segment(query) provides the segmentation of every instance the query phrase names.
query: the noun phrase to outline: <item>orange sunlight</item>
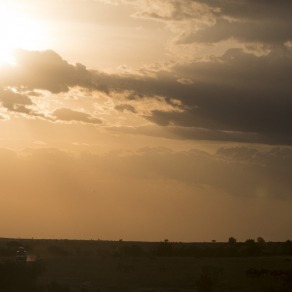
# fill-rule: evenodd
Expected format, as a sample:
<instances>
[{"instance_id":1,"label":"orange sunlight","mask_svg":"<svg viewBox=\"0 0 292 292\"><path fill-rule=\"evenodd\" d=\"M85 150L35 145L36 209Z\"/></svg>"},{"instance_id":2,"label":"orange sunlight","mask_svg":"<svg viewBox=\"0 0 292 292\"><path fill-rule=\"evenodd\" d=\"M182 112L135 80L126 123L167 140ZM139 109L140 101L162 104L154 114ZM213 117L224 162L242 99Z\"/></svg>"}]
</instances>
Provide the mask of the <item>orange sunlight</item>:
<instances>
[{"instance_id":1,"label":"orange sunlight","mask_svg":"<svg viewBox=\"0 0 292 292\"><path fill-rule=\"evenodd\" d=\"M45 40L44 25L29 15L21 13L22 12L16 10L12 5L5 5L0 5L0 63L6 63L13 64L15 61L12 53L14 49L19 48L30 50L40 50L45 48L46 42Z\"/></svg>"}]
</instances>

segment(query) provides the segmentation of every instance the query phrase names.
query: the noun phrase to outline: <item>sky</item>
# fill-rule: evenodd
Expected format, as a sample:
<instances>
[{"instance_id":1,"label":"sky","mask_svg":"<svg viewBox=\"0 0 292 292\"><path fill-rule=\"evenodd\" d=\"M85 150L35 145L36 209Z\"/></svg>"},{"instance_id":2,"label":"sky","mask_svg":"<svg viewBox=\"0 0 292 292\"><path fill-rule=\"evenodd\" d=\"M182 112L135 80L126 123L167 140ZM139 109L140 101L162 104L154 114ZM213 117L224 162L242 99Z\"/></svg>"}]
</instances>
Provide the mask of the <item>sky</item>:
<instances>
[{"instance_id":1,"label":"sky","mask_svg":"<svg viewBox=\"0 0 292 292\"><path fill-rule=\"evenodd\" d=\"M227 241L232 235L239 241L261 237L268 241L284 241L292 238L292 34L292 2L286 0L69 0L0 0L0 195L0 237L26 238L87 239L150 241Z\"/></svg>"}]
</instances>

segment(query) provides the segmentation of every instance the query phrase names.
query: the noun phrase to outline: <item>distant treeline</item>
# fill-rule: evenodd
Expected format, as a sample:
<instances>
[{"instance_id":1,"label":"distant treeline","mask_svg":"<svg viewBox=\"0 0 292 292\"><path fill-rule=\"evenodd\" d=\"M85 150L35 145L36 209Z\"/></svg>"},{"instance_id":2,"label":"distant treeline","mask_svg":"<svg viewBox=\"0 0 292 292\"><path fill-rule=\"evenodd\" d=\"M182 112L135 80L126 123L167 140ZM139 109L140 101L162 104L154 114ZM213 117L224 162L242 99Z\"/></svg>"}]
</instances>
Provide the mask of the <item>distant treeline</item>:
<instances>
[{"instance_id":1,"label":"distant treeline","mask_svg":"<svg viewBox=\"0 0 292 292\"><path fill-rule=\"evenodd\" d=\"M211 242L213 243L172 243L168 241L164 241L160 243L156 251L156 256L177 256L186 257L190 256L197 257L239 257L262 256L292 256L292 241L280 242L266 242L260 238L260 239L256 241L252 239L249 239L244 242L236 242L236 239L231 238L227 243Z\"/></svg>"},{"instance_id":2,"label":"distant treeline","mask_svg":"<svg viewBox=\"0 0 292 292\"><path fill-rule=\"evenodd\" d=\"M227 242L218 242L192 243L172 242L166 239L160 242L129 242L121 240L117 241L89 240L48 240L26 239L0 239L0 257L10 257L14 256L16 251L19 246L23 246L27 252L37 258L43 258L49 256L113 256L136 257L154 256L163 257L239 257L262 256L292 256L292 241L288 240L285 242L266 242L261 236L257 240L249 239L244 242L237 242L235 238L230 237Z\"/></svg>"}]
</instances>

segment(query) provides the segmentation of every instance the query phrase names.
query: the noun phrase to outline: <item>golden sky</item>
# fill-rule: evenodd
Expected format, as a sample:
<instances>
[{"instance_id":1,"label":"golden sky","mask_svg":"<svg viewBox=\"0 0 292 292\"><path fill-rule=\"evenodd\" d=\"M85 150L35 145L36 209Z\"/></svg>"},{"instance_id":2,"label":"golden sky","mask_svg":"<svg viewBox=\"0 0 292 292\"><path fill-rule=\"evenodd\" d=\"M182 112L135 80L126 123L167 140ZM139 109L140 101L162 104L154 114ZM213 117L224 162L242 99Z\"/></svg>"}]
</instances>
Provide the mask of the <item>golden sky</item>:
<instances>
[{"instance_id":1,"label":"golden sky","mask_svg":"<svg viewBox=\"0 0 292 292\"><path fill-rule=\"evenodd\" d=\"M0 158L1 166L0 203L0 237L68 238L83 239L113 239L159 241L167 238L172 241L226 241L231 235L239 240L261 237L267 240L292 240L292 186L291 182L292 168L292 82L292 4L284 0L275 1L245 0L240 1L174 0L12 0L8 1L0 0Z\"/></svg>"}]
</instances>

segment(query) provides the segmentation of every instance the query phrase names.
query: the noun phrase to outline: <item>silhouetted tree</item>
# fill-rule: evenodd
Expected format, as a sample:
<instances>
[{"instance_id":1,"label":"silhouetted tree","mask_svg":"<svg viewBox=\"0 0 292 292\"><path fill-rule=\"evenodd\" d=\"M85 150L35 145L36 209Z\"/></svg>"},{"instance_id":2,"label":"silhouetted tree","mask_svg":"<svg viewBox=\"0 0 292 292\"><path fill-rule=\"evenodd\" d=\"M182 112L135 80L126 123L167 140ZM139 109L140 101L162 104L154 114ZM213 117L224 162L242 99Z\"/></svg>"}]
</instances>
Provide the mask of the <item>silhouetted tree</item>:
<instances>
[{"instance_id":1,"label":"silhouetted tree","mask_svg":"<svg viewBox=\"0 0 292 292\"><path fill-rule=\"evenodd\" d=\"M257 239L257 243L261 244L265 244L265 241L262 237L258 237Z\"/></svg>"},{"instance_id":2,"label":"silhouetted tree","mask_svg":"<svg viewBox=\"0 0 292 292\"><path fill-rule=\"evenodd\" d=\"M235 245L237 242L237 240L233 237L229 237L228 242L230 245Z\"/></svg>"},{"instance_id":3,"label":"silhouetted tree","mask_svg":"<svg viewBox=\"0 0 292 292\"><path fill-rule=\"evenodd\" d=\"M234 256L238 255L237 241L234 237L230 237L228 240L228 247L227 251L229 256Z\"/></svg>"}]
</instances>

